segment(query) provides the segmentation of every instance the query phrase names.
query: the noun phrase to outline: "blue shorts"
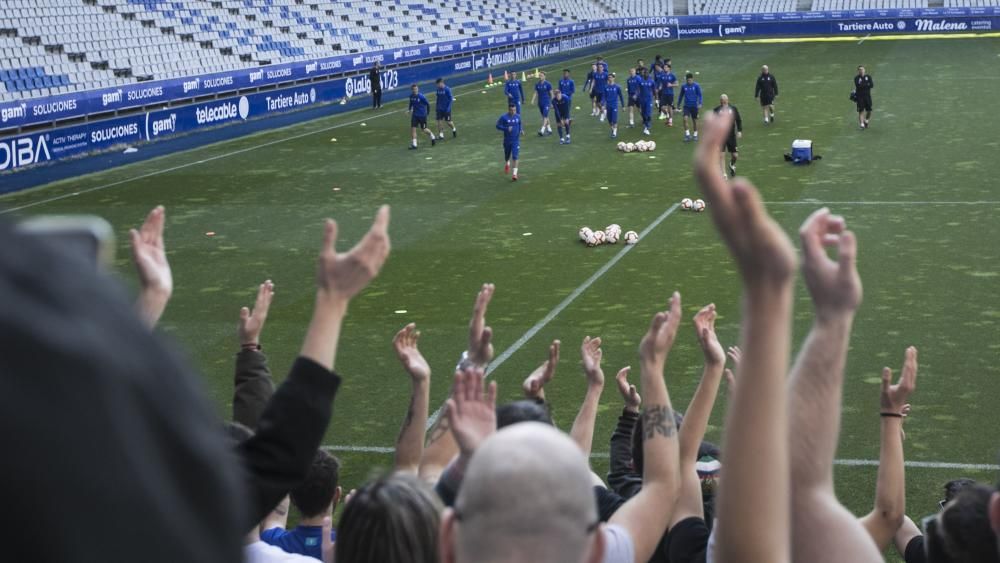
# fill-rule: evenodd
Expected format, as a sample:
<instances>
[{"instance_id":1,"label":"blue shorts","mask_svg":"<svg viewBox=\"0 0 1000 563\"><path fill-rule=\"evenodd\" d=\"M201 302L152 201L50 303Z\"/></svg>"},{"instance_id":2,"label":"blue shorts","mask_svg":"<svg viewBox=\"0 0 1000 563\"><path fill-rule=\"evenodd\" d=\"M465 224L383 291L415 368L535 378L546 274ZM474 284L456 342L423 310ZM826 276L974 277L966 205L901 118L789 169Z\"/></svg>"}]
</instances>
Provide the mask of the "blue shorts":
<instances>
[{"instance_id":1,"label":"blue shorts","mask_svg":"<svg viewBox=\"0 0 1000 563\"><path fill-rule=\"evenodd\" d=\"M689 116L693 119L697 119L699 114L699 108L695 106L695 107L684 106L683 110L683 114L685 117Z\"/></svg>"},{"instance_id":2,"label":"blue shorts","mask_svg":"<svg viewBox=\"0 0 1000 563\"><path fill-rule=\"evenodd\" d=\"M664 91L661 91L660 96L660 107L667 106L672 106L674 101L674 97L673 93L668 93Z\"/></svg>"},{"instance_id":3,"label":"blue shorts","mask_svg":"<svg viewBox=\"0 0 1000 563\"><path fill-rule=\"evenodd\" d=\"M504 143L503 147L504 149L504 157L505 161L513 159L514 160L519 160L519 141L518 143L510 144Z\"/></svg>"},{"instance_id":4,"label":"blue shorts","mask_svg":"<svg viewBox=\"0 0 1000 563\"><path fill-rule=\"evenodd\" d=\"M439 122L441 120L450 121L452 120L451 111L445 111L437 110L436 114L436 118Z\"/></svg>"},{"instance_id":5,"label":"blue shorts","mask_svg":"<svg viewBox=\"0 0 1000 563\"><path fill-rule=\"evenodd\" d=\"M613 108L609 107L606 112L607 114L607 119L609 124L614 125L618 123L618 117L619 109L616 107Z\"/></svg>"},{"instance_id":6,"label":"blue shorts","mask_svg":"<svg viewBox=\"0 0 1000 563\"><path fill-rule=\"evenodd\" d=\"M653 105L652 100L648 101L641 101L639 106L642 114L645 119L652 115L653 111Z\"/></svg>"},{"instance_id":7,"label":"blue shorts","mask_svg":"<svg viewBox=\"0 0 1000 563\"><path fill-rule=\"evenodd\" d=\"M544 104L539 103L539 109L540 113L543 118L548 118L551 105L551 104L548 103Z\"/></svg>"},{"instance_id":8,"label":"blue shorts","mask_svg":"<svg viewBox=\"0 0 1000 563\"><path fill-rule=\"evenodd\" d=\"M420 117L414 116L416 115L411 115L411 127L422 129L427 129L427 120L426 116Z\"/></svg>"}]
</instances>

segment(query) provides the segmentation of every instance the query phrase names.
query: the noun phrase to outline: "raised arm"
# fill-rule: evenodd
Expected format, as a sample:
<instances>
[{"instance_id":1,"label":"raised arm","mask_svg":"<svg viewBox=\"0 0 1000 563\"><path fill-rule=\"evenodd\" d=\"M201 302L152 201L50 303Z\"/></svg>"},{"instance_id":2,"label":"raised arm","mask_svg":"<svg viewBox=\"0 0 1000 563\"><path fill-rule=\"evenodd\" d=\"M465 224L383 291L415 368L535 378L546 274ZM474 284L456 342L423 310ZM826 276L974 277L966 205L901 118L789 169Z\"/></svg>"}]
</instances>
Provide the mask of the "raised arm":
<instances>
[{"instance_id":1,"label":"raised arm","mask_svg":"<svg viewBox=\"0 0 1000 563\"><path fill-rule=\"evenodd\" d=\"M610 453L609 472L607 476L608 486L619 495L629 498L641 489L641 477L637 472L634 465L632 451L632 438L634 429L638 420L641 403L641 398L635 386L630 384L627 378L631 367L627 366L618 371L616 378L616 385L625 403L617 425L610 440Z\"/></svg>"},{"instance_id":2,"label":"raised arm","mask_svg":"<svg viewBox=\"0 0 1000 563\"><path fill-rule=\"evenodd\" d=\"M266 357L261 350L260 337L274 293L274 285L270 279L259 285L256 301L252 310L245 307L240 309L237 333L240 349L236 356L234 382L233 411L233 420L255 430L260 416L274 392L274 385Z\"/></svg>"},{"instance_id":3,"label":"raised arm","mask_svg":"<svg viewBox=\"0 0 1000 563\"><path fill-rule=\"evenodd\" d=\"M643 427L643 480L642 489L617 510L609 521L628 530L635 547L635 562L642 563L648 561L667 528L679 488L677 431L672 408L663 375L667 357L676 337L681 315L680 294L675 292L671 298L669 311L662 311L655 314L649 329L640 344L641 370L641 384L645 402L641 416Z\"/></svg>"},{"instance_id":4,"label":"raised arm","mask_svg":"<svg viewBox=\"0 0 1000 563\"><path fill-rule=\"evenodd\" d=\"M396 442L395 453L395 470L417 475L423 450L425 430L429 407L430 367L418 348L419 332L412 322L398 332L393 341L394 349L400 361L411 380L411 399Z\"/></svg>"},{"instance_id":5,"label":"raised arm","mask_svg":"<svg viewBox=\"0 0 1000 563\"><path fill-rule=\"evenodd\" d=\"M881 554L856 518L838 502L834 491L833 464L839 433L843 379L848 346L854 315L862 300L862 286L855 266L856 240L841 217L832 215L826 208L813 212L800 229L803 257L803 274L815 308L815 321L793 367L789 384L790 430L793 554L796 561L882 561ZM837 246L837 261L827 257L827 246Z\"/></svg>"},{"instance_id":6,"label":"raised arm","mask_svg":"<svg viewBox=\"0 0 1000 563\"><path fill-rule=\"evenodd\" d=\"M442 407L438 419L432 422L427 434L426 444L420 461L419 474L422 479L431 484L436 483L443 470L458 452L458 447L451 432L447 411L447 403ZM477 295L469 327L467 347L460 360L459 367L479 367L484 370L493 357L492 330L486 323L485 317L488 306L496 287L488 283L483 285Z\"/></svg>"},{"instance_id":7,"label":"raised arm","mask_svg":"<svg viewBox=\"0 0 1000 563\"><path fill-rule=\"evenodd\" d=\"M581 348L582 363L587 385L585 396L570 432L570 436L579 446L588 459L591 453L594 429L600 400L604 385L604 375L600 364L603 353L600 347L601 343L600 337L592 338L586 336L583 341Z\"/></svg>"},{"instance_id":8,"label":"raised arm","mask_svg":"<svg viewBox=\"0 0 1000 563\"><path fill-rule=\"evenodd\" d=\"M743 282L743 321L740 346L744 353L739 369L739 383L728 408L723 448L726 453L726 465L740 470L727 473L721 484L717 502L718 526L716 537L716 560L725 561L780 563L790 560L788 489L789 485L785 378L789 356L795 264L795 252L783 230L768 216L758 192L746 179L738 178L727 184L718 167L718 155L732 124L730 115L709 115L696 154L695 172L716 227L737 263Z\"/></svg>"},{"instance_id":9,"label":"raised arm","mask_svg":"<svg viewBox=\"0 0 1000 563\"><path fill-rule=\"evenodd\" d=\"M545 403L546 399L544 388L554 377L559 359L561 344L560 340L554 340L550 345L548 352L548 358L526 377L522 384L522 390L526 399L533 400L541 403Z\"/></svg>"},{"instance_id":10,"label":"raised arm","mask_svg":"<svg viewBox=\"0 0 1000 563\"><path fill-rule=\"evenodd\" d=\"M881 446L877 480L875 505L872 511L860 520L880 551L884 551L892 541L903 522L905 514L905 473L903 443L903 417L908 413L910 405L906 402L916 386L917 364L917 349L911 346L907 349L900 379L897 384L892 384L892 373L889 367L883 367L880 400Z\"/></svg>"},{"instance_id":11,"label":"raised arm","mask_svg":"<svg viewBox=\"0 0 1000 563\"><path fill-rule=\"evenodd\" d=\"M154 328L162 315L172 294L173 283L171 269L165 253L164 238L165 210L163 206L156 206L147 216L140 228L130 230L130 236L133 261L137 271L140 283L140 292L136 304L136 310L140 317L150 328Z\"/></svg>"},{"instance_id":12,"label":"raised arm","mask_svg":"<svg viewBox=\"0 0 1000 563\"><path fill-rule=\"evenodd\" d=\"M696 468L698 449L703 439L720 385L725 364L725 352L716 335L714 325L717 315L714 304L709 304L701 309L694 317L695 330L705 361L702 377L685 413L684 422L679 432L679 444L681 488L676 507L671 520L671 526L689 517L705 518L701 484Z\"/></svg>"}]
</instances>

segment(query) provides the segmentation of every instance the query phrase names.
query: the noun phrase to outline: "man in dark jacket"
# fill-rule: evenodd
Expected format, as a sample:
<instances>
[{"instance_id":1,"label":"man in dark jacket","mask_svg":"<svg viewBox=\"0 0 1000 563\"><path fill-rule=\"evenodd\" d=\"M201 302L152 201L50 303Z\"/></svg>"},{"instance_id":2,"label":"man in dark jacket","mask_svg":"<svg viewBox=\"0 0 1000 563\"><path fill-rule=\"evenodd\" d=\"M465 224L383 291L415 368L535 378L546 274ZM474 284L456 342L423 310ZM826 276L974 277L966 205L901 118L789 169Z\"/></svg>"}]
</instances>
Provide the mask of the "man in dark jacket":
<instances>
[{"instance_id":1,"label":"man in dark jacket","mask_svg":"<svg viewBox=\"0 0 1000 563\"><path fill-rule=\"evenodd\" d=\"M369 80L371 85L372 101L372 109L378 109L382 107L382 87L380 79L380 74L381 68L379 62L375 61L372 67L369 71Z\"/></svg>"},{"instance_id":2,"label":"man in dark jacket","mask_svg":"<svg viewBox=\"0 0 1000 563\"><path fill-rule=\"evenodd\" d=\"M756 82L755 93L754 97L759 99L763 114L764 125L775 121L774 102L778 94L778 85L776 80L769 70L768 65L763 65L759 76Z\"/></svg>"},{"instance_id":3,"label":"man in dark jacket","mask_svg":"<svg viewBox=\"0 0 1000 563\"><path fill-rule=\"evenodd\" d=\"M722 148L720 155L724 172L723 177L735 177L736 173L735 165L738 159L738 141L742 135L742 120L738 109L729 103L729 97L725 94L720 95L720 105L713 109L715 114L728 113L733 114L733 124L729 135L725 143ZM728 166L728 176L726 172L725 152L730 153L730 160Z\"/></svg>"}]
</instances>

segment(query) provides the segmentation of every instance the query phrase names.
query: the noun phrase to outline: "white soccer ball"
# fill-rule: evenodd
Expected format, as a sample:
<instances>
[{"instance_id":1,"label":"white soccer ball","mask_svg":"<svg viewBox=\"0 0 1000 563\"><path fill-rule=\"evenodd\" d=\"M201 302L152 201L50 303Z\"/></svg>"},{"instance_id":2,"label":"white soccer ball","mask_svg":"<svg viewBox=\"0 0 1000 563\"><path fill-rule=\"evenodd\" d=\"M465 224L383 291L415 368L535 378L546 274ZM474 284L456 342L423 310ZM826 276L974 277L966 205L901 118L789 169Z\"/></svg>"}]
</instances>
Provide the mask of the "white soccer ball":
<instances>
[{"instance_id":1,"label":"white soccer ball","mask_svg":"<svg viewBox=\"0 0 1000 563\"><path fill-rule=\"evenodd\" d=\"M593 232L591 232L587 237L585 241L584 241L587 246L590 247L597 246L595 245L599 244Z\"/></svg>"},{"instance_id":2,"label":"white soccer ball","mask_svg":"<svg viewBox=\"0 0 1000 563\"><path fill-rule=\"evenodd\" d=\"M626 152L633 152L637 149L635 143L630 142L626 144Z\"/></svg>"},{"instance_id":3,"label":"white soccer ball","mask_svg":"<svg viewBox=\"0 0 1000 563\"><path fill-rule=\"evenodd\" d=\"M616 231L620 234L621 233L621 229L620 225L616 224L609 224L605 229L606 233L610 231Z\"/></svg>"},{"instance_id":4,"label":"white soccer ball","mask_svg":"<svg viewBox=\"0 0 1000 563\"><path fill-rule=\"evenodd\" d=\"M605 232L605 242L609 244L617 244L620 236L620 233L616 231Z\"/></svg>"},{"instance_id":5,"label":"white soccer ball","mask_svg":"<svg viewBox=\"0 0 1000 563\"><path fill-rule=\"evenodd\" d=\"M691 210L694 202L689 198L683 198L680 203L682 211L683 210Z\"/></svg>"},{"instance_id":6,"label":"white soccer ball","mask_svg":"<svg viewBox=\"0 0 1000 563\"><path fill-rule=\"evenodd\" d=\"M647 149L647 145L645 141L639 140L641 141L636 142L636 147L639 152L645 152Z\"/></svg>"},{"instance_id":7,"label":"white soccer ball","mask_svg":"<svg viewBox=\"0 0 1000 563\"><path fill-rule=\"evenodd\" d=\"M706 206L705 202L701 199L696 199L693 203L692 209L696 212L701 212L705 210Z\"/></svg>"},{"instance_id":8,"label":"white soccer ball","mask_svg":"<svg viewBox=\"0 0 1000 563\"><path fill-rule=\"evenodd\" d=\"M602 231L598 230L593 232L593 238L595 242L594 246L602 244L606 241L606 234Z\"/></svg>"},{"instance_id":9,"label":"white soccer ball","mask_svg":"<svg viewBox=\"0 0 1000 563\"><path fill-rule=\"evenodd\" d=\"M656 145L655 141L650 141L646 144L648 145L648 150L653 151L656 149Z\"/></svg>"},{"instance_id":10,"label":"white soccer ball","mask_svg":"<svg viewBox=\"0 0 1000 563\"><path fill-rule=\"evenodd\" d=\"M638 242L639 238L638 234L634 231L629 231L625 233L624 238L625 243L629 245L634 244Z\"/></svg>"},{"instance_id":11,"label":"white soccer ball","mask_svg":"<svg viewBox=\"0 0 1000 563\"><path fill-rule=\"evenodd\" d=\"M626 148L626 143L624 142L618 142L617 145L617 149L624 152Z\"/></svg>"},{"instance_id":12,"label":"white soccer ball","mask_svg":"<svg viewBox=\"0 0 1000 563\"><path fill-rule=\"evenodd\" d=\"M579 230L578 234L581 241L586 242L594 232L588 227L584 226Z\"/></svg>"}]
</instances>

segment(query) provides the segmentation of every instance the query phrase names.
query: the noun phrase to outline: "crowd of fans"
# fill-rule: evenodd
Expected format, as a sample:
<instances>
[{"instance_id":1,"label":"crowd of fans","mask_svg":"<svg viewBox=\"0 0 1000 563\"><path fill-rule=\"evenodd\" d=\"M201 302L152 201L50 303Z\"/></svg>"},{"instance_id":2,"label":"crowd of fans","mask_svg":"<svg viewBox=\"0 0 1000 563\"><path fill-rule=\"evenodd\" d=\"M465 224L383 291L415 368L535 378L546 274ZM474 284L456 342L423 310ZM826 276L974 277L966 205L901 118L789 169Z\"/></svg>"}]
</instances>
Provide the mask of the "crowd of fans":
<instances>
[{"instance_id":1,"label":"crowd of fans","mask_svg":"<svg viewBox=\"0 0 1000 563\"><path fill-rule=\"evenodd\" d=\"M13 525L5 527L10 561L272 562L321 560L341 563L600 562L877 562L891 543L911 562L999 562L1000 492L967 479L948 482L940 511L917 526L906 514L902 426L917 379L917 349L905 349L900 377L883 368L880 397L881 450L873 509L858 519L835 496L832 470L839 431L844 368L854 315L863 297L856 265L857 243L843 218L819 208L800 227L801 270L814 307L814 324L790 370L793 289L800 258L783 230L769 217L755 188L745 179L724 180L715 163L732 118L709 119L696 154L695 173L719 233L738 266L744 290L740 343L726 350L715 334L716 306L705 305L692 321L705 360L701 380L683 415L672 404L664 371L681 324L681 295L673 293L665 309L654 314L639 347L639 386L629 383L630 367L617 371L614 384L623 399L605 480L589 466L598 407L605 384L600 338L584 338L580 350L587 391L568 433L556 427L544 392L558 361L562 343L552 342L548 360L522 382L525 399L497 406L497 384L483 375L493 356L492 335L485 316L495 287L484 284L475 299L467 347L457 364L447 405L428 428L431 368L418 349L420 333L410 323L392 341L413 388L395 448L394 469L345 494L339 483L339 460L321 449L341 377L334 370L342 323L351 300L377 276L390 251L388 207L380 209L368 234L348 252L336 251L337 223L325 223L313 314L299 355L282 384L275 389L260 339L276 287L269 280L260 285L255 306L240 310L232 423L216 420L189 367L152 330L169 301L173 282L163 242L164 209L158 206L130 237L141 286L137 302L128 302L117 282L79 259L0 222L0 312L0 370L9 380L1 399L4 496ZM703 440L723 379L727 379L729 401L721 447ZM290 503L302 515L295 529L287 526ZM345 503L336 527L331 520L339 503Z\"/></svg>"}]
</instances>

